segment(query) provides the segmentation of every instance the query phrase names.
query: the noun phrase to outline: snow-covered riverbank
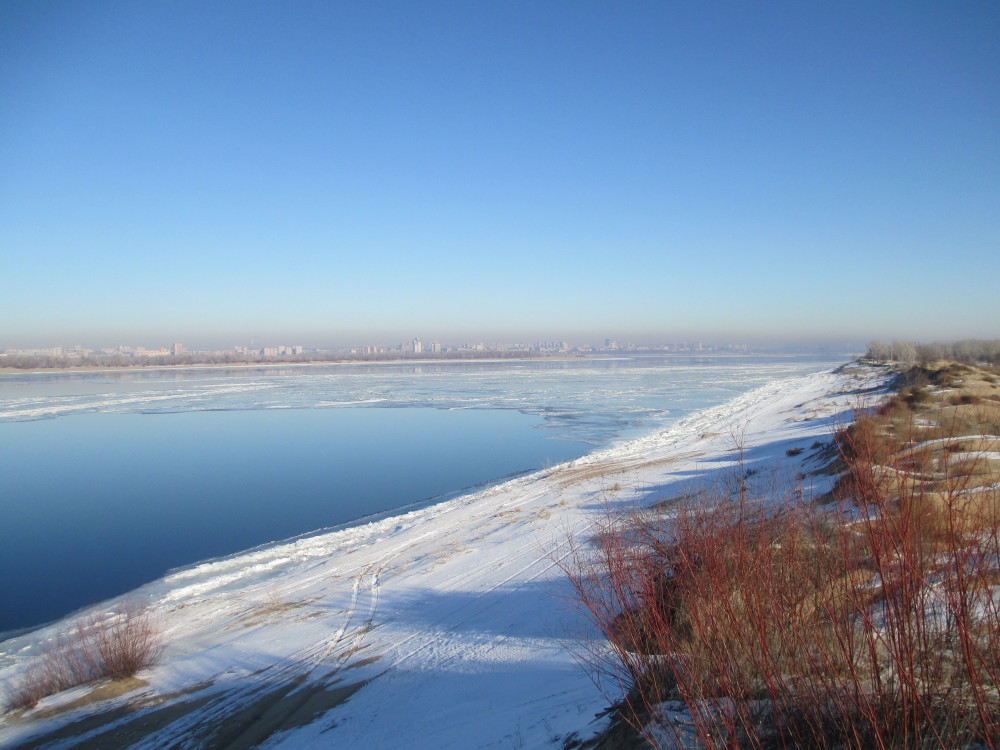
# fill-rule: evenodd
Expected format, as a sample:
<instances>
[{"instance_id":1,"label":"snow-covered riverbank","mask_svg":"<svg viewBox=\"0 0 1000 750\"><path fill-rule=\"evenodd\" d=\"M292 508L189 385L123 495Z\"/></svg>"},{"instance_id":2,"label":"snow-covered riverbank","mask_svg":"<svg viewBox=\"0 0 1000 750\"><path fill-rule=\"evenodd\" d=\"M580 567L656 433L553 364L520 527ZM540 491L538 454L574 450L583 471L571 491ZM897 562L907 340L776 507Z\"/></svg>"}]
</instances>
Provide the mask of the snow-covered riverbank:
<instances>
[{"instance_id":1,"label":"snow-covered riverbank","mask_svg":"<svg viewBox=\"0 0 1000 750\"><path fill-rule=\"evenodd\" d=\"M880 380L870 369L851 368L772 383L685 419L665 431L463 497L357 527L306 538L181 570L138 591L162 627L168 646L162 663L142 673L133 691L106 702L58 711L89 693L82 687L44 700L29 714L7 717L0 727L0 746L73 747L92 740L92 747L225 747L504 748L561 746L569 736L587 737L602 729L604 719L594 719L609 703L567 649L567 639L586 631L587 624L566 607L564 581L557 564L569 534L583 536L608 503L648 502L678 494L686 481L709 481L735 464L734 439L742 441L744 463L762 469L779 461L788 477L807 471L817 442L824 442ZM69 622L0 645L0 681L11 680L37 647L39 636L55 637ZM821 475L803 479L805 494L824 492L831 478ZM127 702L135 711L115 711Z\"/></svg>"}]
</instances>

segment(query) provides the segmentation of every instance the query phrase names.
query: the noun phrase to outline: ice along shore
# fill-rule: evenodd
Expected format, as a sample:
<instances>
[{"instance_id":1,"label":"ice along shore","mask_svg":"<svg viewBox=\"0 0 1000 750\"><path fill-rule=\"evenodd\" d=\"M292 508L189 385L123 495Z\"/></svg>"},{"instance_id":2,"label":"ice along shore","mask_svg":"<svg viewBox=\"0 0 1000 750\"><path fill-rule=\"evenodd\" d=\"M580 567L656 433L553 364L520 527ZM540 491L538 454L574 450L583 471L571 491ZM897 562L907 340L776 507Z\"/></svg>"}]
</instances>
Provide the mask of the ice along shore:
<instances>
[{"instance_id":1,"label":"ice along shore","mask_svg":"<svg viewBox=\"0 0 1000 750\"><path fill-rule=\"evenodd\" d=\"M582 539L608 503L647 503L680 494L690 482L711 482L735 466L734 437L739 436L744 461L765 478L769 469L801 476L805 495L824 493L831 478L809 472L816 444L829 441L835 427L844 425L860 399L877 397L885 374L859 366L774 382L681 421L664 431L469 495L360 526L309 537L180 570L139 590L133 595L147 602L168 646L162 661L125 684L82 687L45 699L29 712L7 713L0 724L0 747L301 748L332 745L371 748L482 748L555 747L600 732L608 700L573 656L573 639L588 636L587 623L567 605L565 583L557 564L571 534ZM73 626L68 620L0 645L0 681L9 684L32 655Z\"/></svg>"}]
</instances>

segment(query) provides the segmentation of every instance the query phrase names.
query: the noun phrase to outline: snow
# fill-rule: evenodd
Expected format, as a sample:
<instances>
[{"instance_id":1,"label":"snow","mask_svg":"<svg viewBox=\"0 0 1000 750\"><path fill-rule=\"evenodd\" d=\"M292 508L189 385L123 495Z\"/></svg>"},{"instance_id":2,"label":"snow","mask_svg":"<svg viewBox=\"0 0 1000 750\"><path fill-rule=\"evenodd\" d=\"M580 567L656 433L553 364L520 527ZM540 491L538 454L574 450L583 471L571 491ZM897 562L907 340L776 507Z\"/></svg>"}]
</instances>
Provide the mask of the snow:
<instances>
[{"instance_id":1,"label":"snow","mask_svg":"<svg viewBox=\"0 0 1000 750\"><path fill-rule=\"evenodd\" d=\"M782 471L807 471L811 447L847 422L862 393L879 383L873 371L854 369L773 382L718 407L697 413L664 431L469 495L358 526L302 538L180 570L137 591L162 627L168 646L162 663L138 675L149 685L116 701L175 694L118 722L174 707L176 715L130 743L135 748L197 747L223 724L246 744L287 750L317 746L380 748L525 748L559 746L571 734L585 739L603 728L608 699L574 658L573 638L593 636L585 619L572 610L558 561L565 555L568 535L582 538L601 515L603 504L645 502L675 494L685 483L706 480L735 466L734 436L743 436L743 461L761 469L782 462ZM14 745L117 703L92 706L29 720L68 701L66 695L47 698L29 715L0 722L0 747ZM71 628L65 621L0 645L0 680L12 679L41 642ZM832 479L823 475L806 479L805 495L823 493ZM792 447L807 449L793 459L785 456Z\"/></svg>"},{"instance_id":2,"label":"snow","mask_svg":"<svg viewBox=\"0 0 1000 750\"><path fill-rule=\"evenodd\" d=\"M991 484L958 490L954 494L959 496L993 492L1000 490L1000 482Z\"/></svg>"},{"instance_id":3,"label":"snow","mask_svg":"<svg viewBox=\"0 0 1000 750\"><path fill-rule=\"evenodd\" d=\"M958 452L954 453L949 456L949 463L955 463L969 461L1000 460L1000 452L996 451L977 451L973 452Z\"/></svg>"},{"instance_id":4,"label":"snow","mask_svg":"<svg viewBox=\"0 0 1000 750\"><path fill-rule=\"evenodd\" d=\"M972 434L965 435L932 439L918 443L907 449L910 451L916 451L929 446L954 443L962 441L981 441L985 442L994 441L1000 441L1000 436L985 434Z\"/></svg>"}]
</instances>

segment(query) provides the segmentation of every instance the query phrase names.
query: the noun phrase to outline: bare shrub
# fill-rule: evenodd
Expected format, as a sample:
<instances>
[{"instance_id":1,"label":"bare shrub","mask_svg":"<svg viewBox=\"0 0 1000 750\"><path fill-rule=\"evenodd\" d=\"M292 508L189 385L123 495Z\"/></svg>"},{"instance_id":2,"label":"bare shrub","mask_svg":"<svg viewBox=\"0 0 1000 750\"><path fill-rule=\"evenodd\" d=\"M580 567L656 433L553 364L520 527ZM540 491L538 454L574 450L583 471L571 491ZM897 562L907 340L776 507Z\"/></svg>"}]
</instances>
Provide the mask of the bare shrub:
<instances>
[{"instance_id":1,"label":"bare shrub","mask_svg":"<svg viewBox=\"0 0 1000 750\"><path fill-rule=\"evenodd\" d=\"M705 746L750 747L954 747L980 741L992 746L1000 728L997 700L1000 626L995 590L978 582L991 574L983 560L1000 552L991 545L939 547L931 554L912 535L916 524L898 518L831 528L819 515L786 506L779 515L741 516L722 504L686 509L677 516L667 539L652 530L639 535L634 524L610 517L593 555L577 548L576 562L567 569L579 600L595 619L612 647L605 662L595 667L617 680L633 723L653 744L673 727L657 721L658 707L670 701L682 701Z\"/></svg>"},{"instance_id":2,"label":"bare shrub","mask_svg":"<svg viewBox=\"0 0 1000 750\"><path fill-rule=\"evenodd\" d=\"M7 688L6 704L9 709L30 709L42 698L76 686L102 679L122 679L133 676L140 670L156 663L162 654L163 645L161 636L145 606L135 601L126 601L104 616L95 615L77 620L71 633L59 637L45 649L39 657L27 665L17 680Z\"/></svg>"},{"instance_id":3,"label":"bare shrub","mask_svg":"<svg viewBox=\"0 0 1000 750\"><path fill-rule=\"evenodd\" d=\"M83 622L79 621L70 634L60 636L45 648L41 656L29 663L22 672L19 679L7 688L6 704L10 709L31 708L42 698L74 686L87 683L99 677L98 666L88 648Z\"/></svg>"},{"instance_id":4,"label":"bare shrub","mask_svg":"<svg viewBox=\"0 0 1000 750\"><path fill-rule=\"evenodd\" d=\"M700 744L707 747L911 748L997 747L1000 741L1000 540L994 493L985 492L941 443L933 452L923 447L924 433L905 398L878 413L861 415L837 437L848 472L832 514L797 503L795 490L758 497L711 489L651 522L647 511L608 512L590 548L575 542L564 566L577 599L605 636L608 649L592 649L590 666L619 685L625 716L655 748L685 743L667 712L681 706ZM944 424L934 436L948 435Z\"/></svg>"},{"instance_id":5,"label":"bare shrub","mask_svg":"<svg viewBox=\"0 0 1000 750\"><path fill-rule=\"evenodd\" d=\"M147 609L134 601L129 601L120 607L106 620L92 620L89 628L91 649L97 657L102 675L114 679L130 677L140 670L156 663L162 654L162 643L159 632L154 626Z\"/></svg>"}]
</instances>

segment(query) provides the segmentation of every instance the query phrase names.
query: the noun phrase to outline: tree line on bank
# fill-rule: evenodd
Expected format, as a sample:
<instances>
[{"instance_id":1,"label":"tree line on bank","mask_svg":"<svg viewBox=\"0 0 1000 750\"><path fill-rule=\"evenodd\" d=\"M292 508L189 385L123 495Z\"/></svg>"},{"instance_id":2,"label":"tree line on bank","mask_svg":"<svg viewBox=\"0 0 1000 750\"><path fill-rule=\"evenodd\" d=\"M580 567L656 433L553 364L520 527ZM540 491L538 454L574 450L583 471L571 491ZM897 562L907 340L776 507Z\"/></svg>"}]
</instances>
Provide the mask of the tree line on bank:
<instances>
[{"instance_id":1,"label":"tree line on bank","mask_svg":"<svg viewBox=\"0 0 1000 750\"><path fill-rule=\"evenodd\" d=\"M981 339L965 339L953 342L939 342L925 343L895 340L888 343L878 340L868 342L866 357L878 362L926 363L944 359L967 364L979 364L1000 365L1000 339L985 340Z\"/></svg>"}]
</instances>

